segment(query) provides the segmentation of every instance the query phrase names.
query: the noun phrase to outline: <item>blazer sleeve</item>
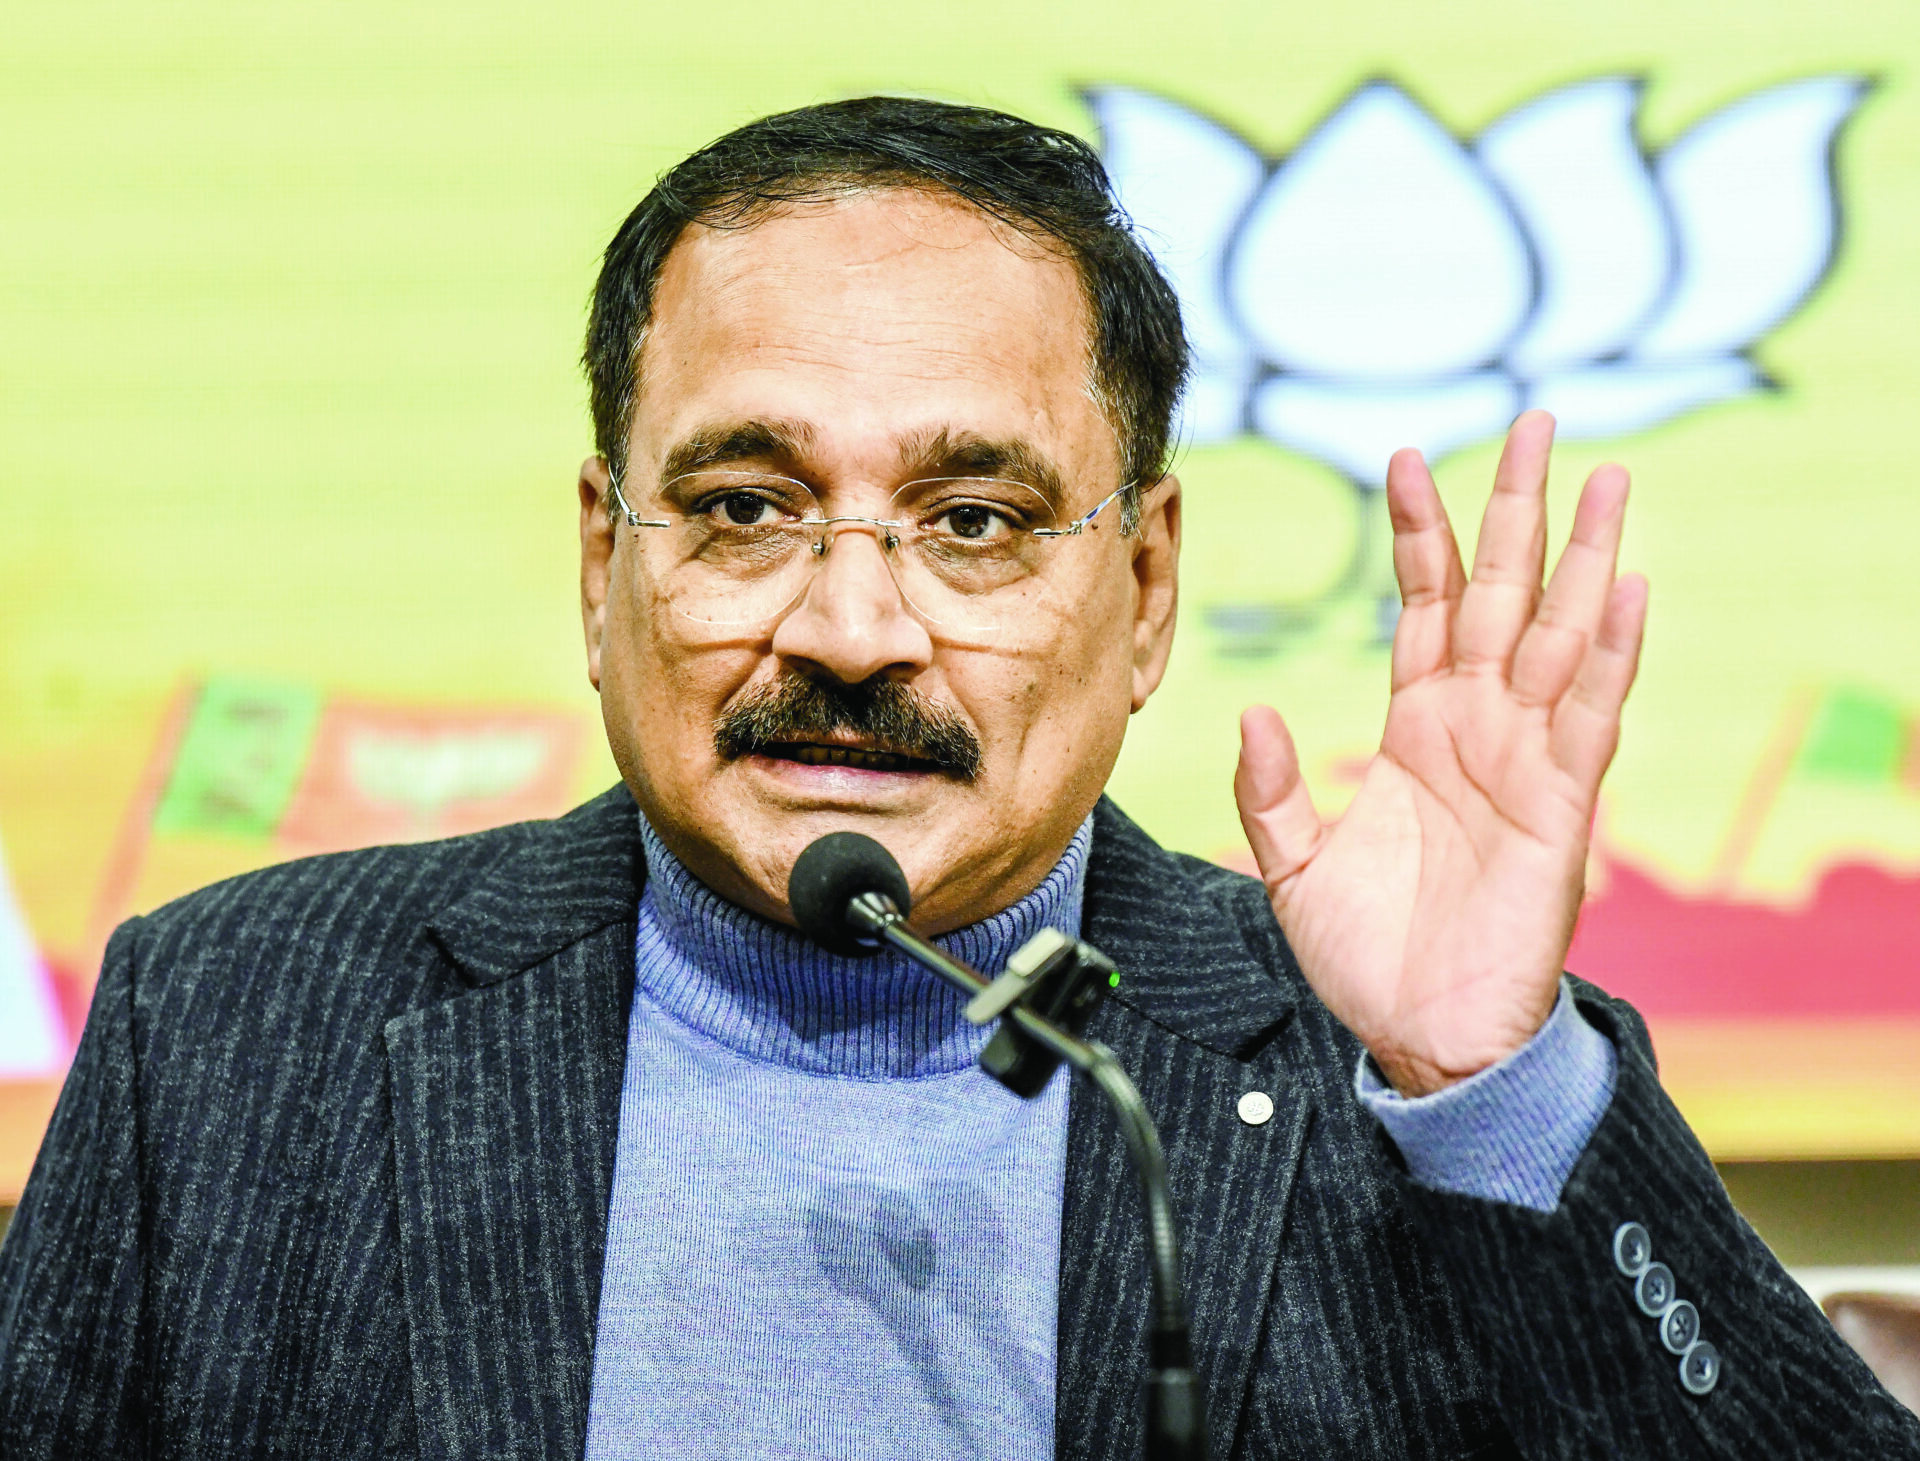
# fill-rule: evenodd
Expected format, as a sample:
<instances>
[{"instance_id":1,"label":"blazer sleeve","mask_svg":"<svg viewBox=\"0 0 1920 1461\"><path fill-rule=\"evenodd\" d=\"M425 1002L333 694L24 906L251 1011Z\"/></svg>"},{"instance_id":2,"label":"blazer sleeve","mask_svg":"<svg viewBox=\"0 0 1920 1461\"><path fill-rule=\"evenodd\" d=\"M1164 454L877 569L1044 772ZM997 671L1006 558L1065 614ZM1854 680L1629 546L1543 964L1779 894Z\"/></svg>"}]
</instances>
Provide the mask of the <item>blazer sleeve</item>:
<instances>
[{"instance_id":1,"label":"blazer sleeve","mask_svg":"<svg viewBox=\"0 0 1920 1461\"><path fill-rule=\"evenodd\" d=\"M1551 1213L1405 1184L1406 1201L1468 1315L1502 1416L1524 1456L1535 1457L1722 1458L1726 1461L1847 1456L1920 1459L1920 1419L1891 1398L1735 1210L1709 1159L1659 1084L1646 1027L1632 1008L1580 983L1575 994L1589 1020L1613 1041L1619 1058L1615 1096ZM1702 1364L1684 1384L1681 1359L1663 1339L1661 1321L1642 1310L1663 1298L1628 1275L1648 1262L1665 1264L1674 1294L1696 1306L1697 1327L1681 1322L1665 1336L1684 1343L1691 1327L1718 1354L1718 1374L1702 1394ZM1633 1232L1620 1239L1626 1224L1636 1224L1650 1243L1650 1256Z\"/></svg>"},{"instance_id":2,"label":"blazer sleeve","mask_svg":"<svg viewBox=\"0 0 1920 1461\"><path fill-rule=\"evenodd\" d=\"M144 1270L141 1234L142 1195L132 992L138 931L137 919L121 927L110 942L79 1046L20 1203L0 1252L0 1453L9 1459L142 1456L140 1337Z\"/></svg>"}]
</instances>

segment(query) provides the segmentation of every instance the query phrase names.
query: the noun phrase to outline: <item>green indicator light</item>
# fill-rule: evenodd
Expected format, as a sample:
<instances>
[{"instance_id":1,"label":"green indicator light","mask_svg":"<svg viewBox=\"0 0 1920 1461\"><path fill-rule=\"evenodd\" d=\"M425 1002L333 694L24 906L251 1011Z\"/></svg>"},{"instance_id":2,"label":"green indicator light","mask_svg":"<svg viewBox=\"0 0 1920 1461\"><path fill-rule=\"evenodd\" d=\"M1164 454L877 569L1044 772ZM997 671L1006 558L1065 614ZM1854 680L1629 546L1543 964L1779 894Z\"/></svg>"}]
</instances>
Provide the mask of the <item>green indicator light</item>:
<instances>
[{"instance_id":1,"label":"green indicator light","mask_svg":"<svg viewBox=\"0 0 1920 1461\"><path fill-rule=\"evenodd\" d=\"M1120 974L1116 971L1111 974L1109 978L1109 986L1113 988L1119 987L1121 980Z\"/></svg>"}]
</instances>

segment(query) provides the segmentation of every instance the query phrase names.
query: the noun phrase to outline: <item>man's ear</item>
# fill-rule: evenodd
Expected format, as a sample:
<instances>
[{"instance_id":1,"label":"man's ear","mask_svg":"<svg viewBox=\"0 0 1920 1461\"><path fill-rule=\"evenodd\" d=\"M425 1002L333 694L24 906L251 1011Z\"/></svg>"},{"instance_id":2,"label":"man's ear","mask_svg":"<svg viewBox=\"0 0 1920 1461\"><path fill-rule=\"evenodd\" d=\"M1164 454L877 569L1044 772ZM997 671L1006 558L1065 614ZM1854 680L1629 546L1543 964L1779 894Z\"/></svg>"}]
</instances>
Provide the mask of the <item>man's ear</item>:
<instances>
[{"instance_id":1,"label":"man's ear","mask_svg":"<svg viewBox=\"0 0 1920 1461\"><path fill-rule=\"evenodd\" d=\"M1135 582L1133 638L1134 655L1132 709L1136 712L1142 708L1164 677L1175 630L1178 589L1178 561L1181 532L1181 486L1177 477L1169 475L1144 493L1132 565Z\"/></svg>"},{"instance_id":2,"label":"man's ear","mask_svg":"<svg viewBox=\"0 0 1920 1461\"><path fill-rule=\"evenodd\" d=\"M601 681L601 658L611 561L615 544L614 526L606 507L610 497L610 473L606 459L597 455L588 458L581 466L578 483L579 527L581 550L580 588L589 680L597 691Z\"/></svg>"}]
</instances>

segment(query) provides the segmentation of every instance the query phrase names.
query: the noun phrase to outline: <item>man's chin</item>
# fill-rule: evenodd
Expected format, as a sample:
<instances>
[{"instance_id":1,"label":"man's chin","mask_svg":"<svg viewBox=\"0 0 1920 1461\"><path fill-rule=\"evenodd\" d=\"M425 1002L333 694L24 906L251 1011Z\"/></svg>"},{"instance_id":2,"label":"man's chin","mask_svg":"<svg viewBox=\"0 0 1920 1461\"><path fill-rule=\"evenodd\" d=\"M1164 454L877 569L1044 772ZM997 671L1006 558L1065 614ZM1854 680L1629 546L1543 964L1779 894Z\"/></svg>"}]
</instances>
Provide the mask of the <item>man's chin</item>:
<instances>
[{"instance_id":1,"label":"man's chin","mask_svg":"<svg viewBox=\"0 0 1920 1461\"><path fill-rule=\"evenodd\" d=\"M974 785L937 772L872 771L840 765L809 765L781 758L748 755L726 762L699 805L674 818L679 835L667 838L671 849L716 891L762 915L790 923L785 907L786 883L795 859L812 841L833 831L856 830L875 838L901 861L921 898L948 877L948 861L967 847L989 818L976 801Z\"/></svg>"}]
</instances>

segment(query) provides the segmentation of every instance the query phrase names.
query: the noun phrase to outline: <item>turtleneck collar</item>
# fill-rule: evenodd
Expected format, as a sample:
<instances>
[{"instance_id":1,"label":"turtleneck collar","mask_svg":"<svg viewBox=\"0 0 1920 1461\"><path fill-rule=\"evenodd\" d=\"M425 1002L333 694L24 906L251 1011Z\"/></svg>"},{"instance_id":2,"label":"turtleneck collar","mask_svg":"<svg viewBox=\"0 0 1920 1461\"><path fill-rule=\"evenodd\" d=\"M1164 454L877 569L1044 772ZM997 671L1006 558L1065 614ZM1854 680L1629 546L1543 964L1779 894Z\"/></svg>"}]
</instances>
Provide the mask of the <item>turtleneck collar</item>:
<instances>
[{"instance_id":1,"label":"turtleneck collar","mask_svg":"<svg viewBox=\"0 0 1920 1461\"><path fill-rule=\"evenodd\" d=\"M960 992L889 951L861 960L832 955L790 929L762 919L712 892L671 855L642 816L640 823L648 874L641 901L636 950L636 982L648 1001L676 1021L749 1058L814 1074L857 1079L893 1079L947 1074L970 1066L992 1033L964 1021ZM1092 817L1077 831L1062 859L1036 889L1015 905L937 940L943 949L989 974L998 974L1011 954L1044 926L1079 935Z\"/></svg>"}]
</instances>

